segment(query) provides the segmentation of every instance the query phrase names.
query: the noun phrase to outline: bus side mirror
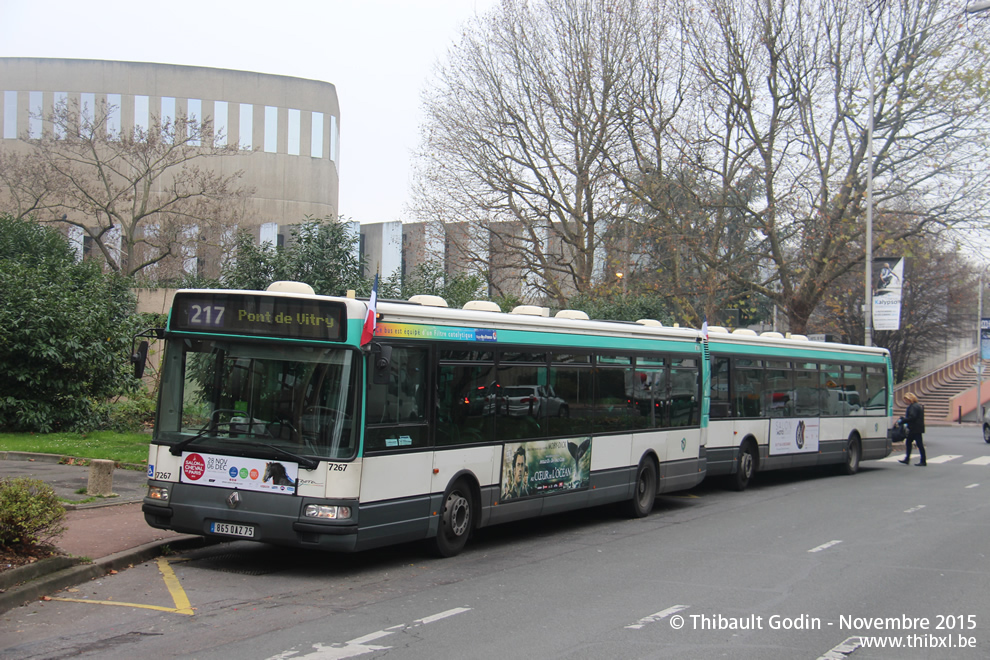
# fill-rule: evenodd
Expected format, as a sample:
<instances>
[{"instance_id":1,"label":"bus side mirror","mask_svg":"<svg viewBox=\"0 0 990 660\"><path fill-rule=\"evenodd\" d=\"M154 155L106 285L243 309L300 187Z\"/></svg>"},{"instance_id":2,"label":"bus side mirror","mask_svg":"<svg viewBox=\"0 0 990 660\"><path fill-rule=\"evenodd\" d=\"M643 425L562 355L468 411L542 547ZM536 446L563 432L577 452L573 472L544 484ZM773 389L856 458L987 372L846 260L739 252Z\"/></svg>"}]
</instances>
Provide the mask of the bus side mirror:
<instances>
[{"instance_id":1,"label":"bus side mirror","mask_svg":"<svg viewBox=\"0 0 990 660\"><path fill-rule=\"evenodd\" d=\"M390 362L392 350L392 346L375 343L372 347L373 375L373 384L388 384L390 372Z\"/></svg>"},{"instance_id":2,"label":"bus side mirror","mask_svg":"<svg viewBox=\"0 0 990 660\"><path fill-rule=\"evenodd\" d=\"M141 341L136 350L132 350L131 361L134 368L134 375L137 380L143 377L147 360L149 345L148 341Z\"/></svg>"},{"instance_id":3,"label":"bus side mirror","mask_svg":"<svg viewBox=\"0 0 990 660\"><path fill-rule=\"evenodd\" d=\"M139 379L143 377L146 365L149 348L149 342L146 340L137 343L138 339L145 337L153 339L163 339L165 335L165 328L151 328L135 335L132 339L132 353L130 357L130 361L134 368L134 374L135 378Z\"/></svg>"}]
</instances>

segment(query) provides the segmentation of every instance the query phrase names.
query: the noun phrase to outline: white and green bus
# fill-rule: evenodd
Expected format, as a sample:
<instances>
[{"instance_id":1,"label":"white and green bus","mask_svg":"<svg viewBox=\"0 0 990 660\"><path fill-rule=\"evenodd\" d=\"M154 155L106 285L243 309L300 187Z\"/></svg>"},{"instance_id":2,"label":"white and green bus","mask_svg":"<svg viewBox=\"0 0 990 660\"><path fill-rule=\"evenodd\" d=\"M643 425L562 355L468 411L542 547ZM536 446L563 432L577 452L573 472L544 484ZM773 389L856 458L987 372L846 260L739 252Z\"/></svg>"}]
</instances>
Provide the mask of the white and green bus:
<instances>
[{"instance_id":1,"label":"white and green bus","mask_svg":"<svg viewBox=\"0 0 990 660\"><path fill-rule=\"evenodd\" d=\"M845 366L860 365L863 379L873 377L867 366L888 372L884 351L813 343L729 335L709 345L697 329L663 327L655 322L626 323L589 320L585 314L567 310L550 319L543 308L523 306L504 314L493 303L478 301L453 310L433 297L377 304L378 327L372 342L360 345L370 303L362 300L317 296L305 285L278 282L266 291L183 290L176 293L166 328L157 333L164 341L158 414L148 462L149 490L142 509L150 526L189 533L335 551L353 551L424 539L443 557L459 553L473 530L489 525L609 503L623 503L632 516L647 516L658 494L692 488L706 477L713 445L718 448L718 467L731 475L748 466L746 482L754 470L802 464L816 427L817 461L848 462L853 428L858 434L856 462L873 454L873 436L853 414L834 420L826 416L789 416L805 426L805 440L787 463L770 438L784 418L743 407L709 426L710 395L747 398L746 387L786 389L770 362L791 361L789 376L795 383L798 360L815 363L818 381L838 365L842 392L850 399L856 382ZM729 373L742 369L745 358L761 361L760 381L714 381L710 368L727 355Z\"/></svg>"},{"instance_id":2,"label":"white and green bus","mask_svg":"<svg viewBox=\"0 0 990 660\"><path fill-rule=\"evenodd\" d=\"M775 332L757 334L747 329L728 332L723 328L711 328L707 344L710 366L710 407L707 431L707 475L728 475L737 491L745 489L757 471L835 464L848 475L858 471L860 460L884 458L892 452L887 433L892 412L892 374L888 352L884 349L810 341L803 335L787 337Z\"/></svg>"},{"instance_id":3,"label":"white and green bus","mask_svg":"<svg viewBox=\"0 0 990 660\"><path fill-rule=\"evenodd\" d=\"M149 492L142 509L151 526L192 533L346 552L424 538L443 556L459 553L473 530L488 525L608 503L625 502L633 516L647 516L658 493L692 488L705 477L703 429L706 367L697 330L592 321L581 313L563 312L548 319L541 308L521 307L508 314L483 301L449 310L430 297L417 303L379 303L377 335L367 347L359 344L369 304L355 299L316 296L304 285L278 283L265 292L188 290L177 291L167 323L157 420L149 456Z\"/></svg>"}]
</instances>

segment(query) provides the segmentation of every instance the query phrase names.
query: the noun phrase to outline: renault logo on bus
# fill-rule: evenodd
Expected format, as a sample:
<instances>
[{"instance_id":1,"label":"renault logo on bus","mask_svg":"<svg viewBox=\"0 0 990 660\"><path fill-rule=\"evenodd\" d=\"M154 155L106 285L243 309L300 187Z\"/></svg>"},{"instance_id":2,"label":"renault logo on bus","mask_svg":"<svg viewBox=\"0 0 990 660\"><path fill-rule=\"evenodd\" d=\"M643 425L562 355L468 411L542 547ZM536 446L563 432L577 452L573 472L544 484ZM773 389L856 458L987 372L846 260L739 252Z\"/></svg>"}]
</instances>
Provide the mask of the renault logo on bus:
<instances>
[{"instance_id":1,"label":"renault logo on bus","mask_svg":"<svg viewBox=\"0 0 990 660\"><path fill-rule=\"evenodd\" d=\"M239 492L235 490L226 498L226 502L229 508L233 509L237 507L240 503L240 497Z\"/></svg>"}]
</instances>

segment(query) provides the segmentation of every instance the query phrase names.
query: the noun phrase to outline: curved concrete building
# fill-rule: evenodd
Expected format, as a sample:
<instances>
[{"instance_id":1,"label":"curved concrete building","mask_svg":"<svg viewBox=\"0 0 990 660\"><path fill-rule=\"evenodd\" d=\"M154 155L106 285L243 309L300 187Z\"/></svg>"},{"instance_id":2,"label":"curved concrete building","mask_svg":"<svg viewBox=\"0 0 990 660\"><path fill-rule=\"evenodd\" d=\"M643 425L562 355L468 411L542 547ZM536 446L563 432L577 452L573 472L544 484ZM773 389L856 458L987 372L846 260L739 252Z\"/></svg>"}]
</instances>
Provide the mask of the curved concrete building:
<instances>
[{"instance_id":1,"label":"curved concrete building","mask_svg":"<svg viewBox=\"0 0 990 660\"><path fill-rule=\"evenodd\" d=\"M338 215L339 106L334 84L285 76L191 66L111 61L30 58L0 58L0 149L27 147L22 141L40 138L45 130L45 119L60 102L83 108L113 108L108 124L119 132L149 126L149 117L167 120L178 116L210 120L221 144L238 145L241 152L203 161L223 174L244 171L238 185L254 189L240 214L242 226L250 226L259 240L277 242L285 235L285 226L298 224L308 215L319 217ZM188 273L189 254L182 269Z\"/></svg>"}]
</instances>

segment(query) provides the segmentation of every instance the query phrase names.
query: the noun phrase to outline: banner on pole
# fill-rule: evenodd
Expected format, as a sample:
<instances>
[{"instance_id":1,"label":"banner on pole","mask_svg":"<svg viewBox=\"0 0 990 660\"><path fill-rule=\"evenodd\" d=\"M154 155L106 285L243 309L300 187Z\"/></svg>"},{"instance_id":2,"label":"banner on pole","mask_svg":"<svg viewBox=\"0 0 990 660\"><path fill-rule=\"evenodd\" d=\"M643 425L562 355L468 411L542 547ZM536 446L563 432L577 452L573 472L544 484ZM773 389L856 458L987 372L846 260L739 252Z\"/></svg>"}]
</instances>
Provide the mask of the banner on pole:
<instances>
[{"instance_id":1,"label":"banner on pole","mask_svg":"<svg viewBox=\"0 0 990 660\"><path fill-rule=\"evenodd\" d=\"M900 326L900 321L904 275L904 258L891 259L874 259L875 287L873 293L873 330L898 330Z\"/></svg>"},{"instance_id":2,"label":"banner on pole","mask_svg":"<svg viewBox=\"0 0 990 660\"><path fill-rule=\"evenodd\" d=\"M982 360L990 360L990 318L981 318L980 323L980 351Z\"/></svg>"}]
</instances>

